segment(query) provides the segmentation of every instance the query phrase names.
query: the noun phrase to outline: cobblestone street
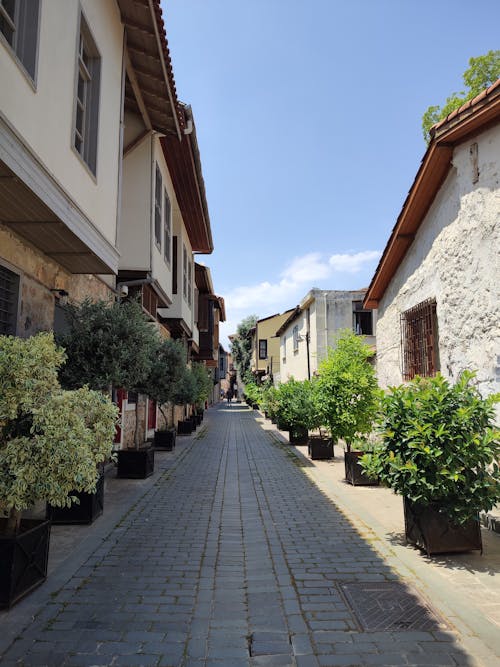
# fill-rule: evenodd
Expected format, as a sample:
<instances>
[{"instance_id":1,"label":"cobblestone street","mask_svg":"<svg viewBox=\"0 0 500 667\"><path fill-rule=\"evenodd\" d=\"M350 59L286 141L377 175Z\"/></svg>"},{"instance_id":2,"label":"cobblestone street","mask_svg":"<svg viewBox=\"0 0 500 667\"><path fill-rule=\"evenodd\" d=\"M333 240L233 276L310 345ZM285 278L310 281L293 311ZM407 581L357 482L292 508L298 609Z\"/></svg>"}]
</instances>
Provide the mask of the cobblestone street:
<instances>
[{"instance_id":1,"label":"cobblestone street","mask_svg":"<svg viewBox=\"0 0 500 667\"><path fill-rule=\"evenodd\" d=\"M112 526L108 535L57 591L46 594L48 583L32 595L44 604L28 623L29 598L0 617L0 624L19 622L19 631L0 659L2 667L17 665L120 666L282 666L313 667L333 665L484 665L461 642L449 621L433 611L397 575L323 492L304 473L301 460L295 457L267 431L262 428L253 411L243 405L221 406L209 410L198 433L183 440L174 455L158 456L155 481L138 488L133 506L124 505L121 519Z\"/></svg>"}]
</instances>

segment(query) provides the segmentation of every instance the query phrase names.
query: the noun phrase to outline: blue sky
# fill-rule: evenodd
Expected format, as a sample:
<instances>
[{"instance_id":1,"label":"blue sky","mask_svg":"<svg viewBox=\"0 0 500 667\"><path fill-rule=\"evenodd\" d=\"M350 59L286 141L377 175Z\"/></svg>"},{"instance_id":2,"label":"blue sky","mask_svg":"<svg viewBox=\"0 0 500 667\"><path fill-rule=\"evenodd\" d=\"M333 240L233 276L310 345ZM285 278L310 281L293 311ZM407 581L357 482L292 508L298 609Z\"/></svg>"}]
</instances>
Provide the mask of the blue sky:
<instances>
[{"instance_id":1,"label":"blue sky","mask_svg":"<svg viewBox=\"0 0 500 667\"><path fill-rule=\"evenodd\" d=\"M210 267L216 293L225 298L228 322L222 327L222 343L227 347L227 337L249 313L264 317L294 307L313 286L325 289L357 289L367 287L426 149L421 130L421 115L430 104L442 104L451 92L463 90L462 75L470 58L499 47L500 5L497 0L348 0L161 0L179 99L193 106L215 246L214 254L197 258Z\"/></svg>"}]
</instances>

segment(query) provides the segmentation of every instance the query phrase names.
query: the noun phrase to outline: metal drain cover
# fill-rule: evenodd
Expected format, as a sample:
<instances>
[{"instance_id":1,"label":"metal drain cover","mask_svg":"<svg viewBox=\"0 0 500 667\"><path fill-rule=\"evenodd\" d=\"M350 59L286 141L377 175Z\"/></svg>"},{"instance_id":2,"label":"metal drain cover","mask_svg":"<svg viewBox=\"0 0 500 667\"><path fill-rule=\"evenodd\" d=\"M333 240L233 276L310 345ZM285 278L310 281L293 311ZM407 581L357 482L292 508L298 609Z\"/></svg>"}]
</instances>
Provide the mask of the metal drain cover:
<instances>
[{"instance_id":1,"label":"metal drain cover","mask_svg":"<svg viewBox=\"0 0 500 667\"><path fill-rule=\"evenodd\" d=\"M398 582L384 582L362 583L356 582L340 584L341 589L348 604L353 611L362 629L368 631L407 631L411 630L432 631L442 630L448 627L443 620L416 592L406 585Z\"/></svg>"}]
</instances>

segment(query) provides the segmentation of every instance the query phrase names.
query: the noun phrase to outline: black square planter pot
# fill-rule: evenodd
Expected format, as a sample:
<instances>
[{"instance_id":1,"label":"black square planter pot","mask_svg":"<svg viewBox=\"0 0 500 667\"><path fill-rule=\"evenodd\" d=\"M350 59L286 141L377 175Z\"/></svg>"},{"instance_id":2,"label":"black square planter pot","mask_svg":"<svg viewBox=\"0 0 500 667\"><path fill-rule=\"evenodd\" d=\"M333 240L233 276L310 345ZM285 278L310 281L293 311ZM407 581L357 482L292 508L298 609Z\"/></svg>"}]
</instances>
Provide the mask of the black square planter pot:
<instances>
[{"instance_id":1,"label":"black square planter pot","mask_svg":"<svg viewBox=\"0 0 500 667\"><path fill-rule=\"evenodd\" d=\"M191 419L186 419L188 420L183 420L178 422L177 427L177 434L180 435L186 435L191 434L194 429L194 427L193 423Z\"/></svg>"},{"instance_id":2,"label":"black square planter pot","mask_svg":"<svg viewBox=\"0 0 500 667\"><path fill-rule=\"evenodd\" d=\"M79 504L74 503L69 507L55 507L47 504L47 518L51 520L53 524L59 524L63 525L72 524L90 524L103 513L104 499L104 473L101 472L97 481L96 492L92 494L84 492L73 492L70 494L79 498Z\"/></svg>"},{"instance_id":3,"label":"black square planter pot","mask_svg":"<svg viewBox=\"0 0 500 667\"><path fill-rule=\"evenodd\" d=\"M445 513L440 512L438 503L423 505L416 503L405 497L403 500L404 504L405 534L406 539L420 548L426 551L428 555L443 553L458 553L476 550L482 551L482 542L479 518L470 520L464 524L453 524Z\"/></svg>"},{"instance_id":4,"label":"black square planter pot","mask_svg":"<svg viewBox=\"0 0 500 667\"><path fill-rule=\"evenodd\" d=\"M131 479L144 479L152 475L154 471L154 447L134 449L126 449L118 451L118 456L117 477Z\"/></svg>"},{"instance_id":5,"label":"black square planter pot","mask_svg":"<svg viewBox=\"0 0 500 667\"><path fill-rule=\"evenodd\" d=\"M168 430L155 431L153 444L155 449L158 450L172 451L175 446L176 433L176 429L166 429Z\"/></svg>"},{"instance_id":6,"label":"black square planter pot","mask_svg":"<svg viewBox=\"0 0 500 667\"><path fill-rule=\"evenodd\" d=\"M378 486L378 480L371 479L364 471L359 462L359 459L366 453L361 451L350 451L352 452L344 451L345 471L345 477L348 482L355 486Z\"/></svg>"},{"instance_id":7,"label":"black square planter pot","mask_svg":"<svg viewBox=\"0 0 500 667\"><path fill-rule=\"evenodd\" d=\"M308 454L312 460L328 460L334 458L334 451L333 442L331 439L319 436L310 436L308 440Z\"/></svg>"},{"instance_id":8,"label":"black square planter pot","mask_svg":"<svg viewBox=\"0 0 500 667\"><path fill-rule=\"evenodd\" d=\"M289 440L291 444L303 445L308 443L308 429L303 427L297 427L299 426L289 429Z\"/></svg>"},{"instance_id":9,"label":"black square planter pot","mask_svg":"<svg viewBox=\"0 0 500 667\"><path fill-rule=\"evenodd\" d=\"M281 431L288 431L290 430L290 426L284 422L278 419L276 423L277 429Z\"/></svg>"},{"instance_id":10,"label":"black square planter pot","mask_svg":"<svg viewBox=\"0 0 500 667\"><path fill-rule=\"evenodd\" d=\"M21 522L21 532L14 536L8 536L0 535L0 609L9 608L46 580L51 522L47 520L22 520ZM0 519L1 528L5 527L6 519Z\"/></svg>"}]
</instances>

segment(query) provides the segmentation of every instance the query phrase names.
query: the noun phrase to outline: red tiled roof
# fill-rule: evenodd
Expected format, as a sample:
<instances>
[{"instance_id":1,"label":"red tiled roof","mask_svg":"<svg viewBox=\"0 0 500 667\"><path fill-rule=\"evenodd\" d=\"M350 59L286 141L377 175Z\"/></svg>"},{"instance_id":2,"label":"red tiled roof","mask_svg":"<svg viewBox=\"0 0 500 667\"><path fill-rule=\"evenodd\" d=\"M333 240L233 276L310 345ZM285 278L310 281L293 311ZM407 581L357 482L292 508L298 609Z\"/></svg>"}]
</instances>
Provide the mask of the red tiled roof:
<instances>
[{"instance_id":1,"label":"red tiled roof","mask_svg":"<svg viewBox=\"0 0 500 667\"><path fill-rule=\"evenodd\" d=\"M455 147L500 122L500 78L491 86L450 114L431 129L431 140L399 216L390 236L364 299L364 307L377 309L379 302L412 243L417 232L449 172Z\"/></svg>"}]
</instances>

